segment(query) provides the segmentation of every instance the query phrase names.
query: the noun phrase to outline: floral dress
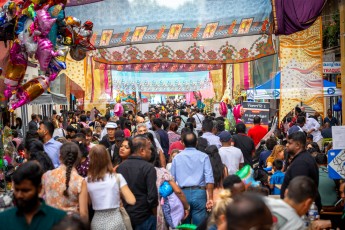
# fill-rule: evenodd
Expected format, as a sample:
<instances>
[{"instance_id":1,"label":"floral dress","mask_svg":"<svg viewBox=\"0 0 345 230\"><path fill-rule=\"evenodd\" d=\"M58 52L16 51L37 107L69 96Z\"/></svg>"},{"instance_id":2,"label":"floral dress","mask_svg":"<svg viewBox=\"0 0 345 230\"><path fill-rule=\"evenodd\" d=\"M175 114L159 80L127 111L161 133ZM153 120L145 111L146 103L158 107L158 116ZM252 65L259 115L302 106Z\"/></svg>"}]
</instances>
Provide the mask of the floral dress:
<instances>
[{"instance_id":1,"label":"floral dress","mask_svg":"<svg viewBox=\"0 0 345 230\"><path fill-rule=\"evenodd\" d=\"M42 183L44 191L44 198L47 204L54 207L65 211L69 213L79 213L79 195L81 191L82 185L84 178L78 175L77 171L74 167L71 172L68 192L69 196L67 197L63 195L66 187L65 183L66 181L66 166L62 164L57 168L53 170L48 171L42 175Z\"/></svg>"},{"instance_id":2,"label":"floral dress","mask_svg":"<svg viewBox=\"0 0 345 230\"><path fill-rule=\"evenodd\" d=\"M155 167L157 174L157 178L156 185L158 190L158 194L159 194L159 190L161 184L165 181L169 181L174 179L172 175L165 169L163 168L159 168ZM166 223L162 209L161 204L160 197L161 199L160 195L158 195L159 198L158 202L157 213L157 225L156 229L159 230L165 230L169 229Z\"/></svg>"}]
</instances>

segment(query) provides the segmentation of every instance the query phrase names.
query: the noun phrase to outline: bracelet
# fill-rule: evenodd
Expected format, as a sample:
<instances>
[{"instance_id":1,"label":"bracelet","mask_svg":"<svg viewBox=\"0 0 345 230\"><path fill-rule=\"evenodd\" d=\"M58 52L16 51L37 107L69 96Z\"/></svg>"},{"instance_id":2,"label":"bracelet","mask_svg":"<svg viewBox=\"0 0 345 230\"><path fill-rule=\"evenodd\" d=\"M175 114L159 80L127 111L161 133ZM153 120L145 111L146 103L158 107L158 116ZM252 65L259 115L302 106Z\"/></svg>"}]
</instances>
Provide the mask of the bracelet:
<instances>
[{"instance_id":1,"label":"bracelet","mask_svg":"<svg viewBox=\"0 0 345 230\"><path fill-rule=\"evenodd\" d=\"M187 209L184 210L190 211L190 207L189 205Z\"/></svg>"}]
</instances>

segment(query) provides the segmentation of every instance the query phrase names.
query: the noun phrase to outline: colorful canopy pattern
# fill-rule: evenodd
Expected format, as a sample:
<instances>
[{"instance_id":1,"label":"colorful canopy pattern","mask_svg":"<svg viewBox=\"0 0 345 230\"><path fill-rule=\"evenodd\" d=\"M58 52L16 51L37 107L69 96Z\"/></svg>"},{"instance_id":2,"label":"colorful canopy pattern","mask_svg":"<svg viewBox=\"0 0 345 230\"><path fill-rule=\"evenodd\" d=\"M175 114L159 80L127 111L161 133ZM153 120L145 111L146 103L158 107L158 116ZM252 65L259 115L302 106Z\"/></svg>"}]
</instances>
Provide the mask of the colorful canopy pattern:
<instances>
[{"instance_id":1,"label":"colorful canopy pattern","mask_svg":"<svg viewBox=\"0 0 345 230\"><path fill-rule=\"evenodd\" d=\"M91 14L94 23L95 39L95 46L99 48L94 54L95 61L110 64L149 63L157 62L198 63L209 63L213 64L243 62L249 61L275 53L270 29L272 20L272 8L270 0L234 0L230 1L224 0L201 0L197 1L189 0L172 1L168 0L152 0L148 1L130 0L126 1L118 0L105 0L99 2L66 8L66 15L74 15L83 21L89 20Z\"/></svg>"},{"instance_id":2,"label":"colorful canopy pattern","mask_svg":"<svg viewBox=\"0 0 345 230\"><path fill-rule=\"evenodd\" d=\"M208 71L195 72L177 73L142 73L132 72L116 71L112 71L112 80L113 90L123 91L127 94L133 92L180 92L197 91L211 87L211 82Z\"/></svg>"}]
</instances>

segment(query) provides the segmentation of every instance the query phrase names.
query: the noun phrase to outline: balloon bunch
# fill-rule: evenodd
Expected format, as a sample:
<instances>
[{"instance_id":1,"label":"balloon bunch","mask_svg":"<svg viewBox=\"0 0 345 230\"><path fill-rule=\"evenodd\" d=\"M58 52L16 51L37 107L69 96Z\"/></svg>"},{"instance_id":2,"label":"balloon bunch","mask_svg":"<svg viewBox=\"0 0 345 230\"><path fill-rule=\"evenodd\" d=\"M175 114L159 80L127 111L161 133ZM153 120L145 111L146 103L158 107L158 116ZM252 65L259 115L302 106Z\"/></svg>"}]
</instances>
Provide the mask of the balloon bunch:
<instances>
[{"instance_id":1,"label":"balloon bunch","mask_svg":"<svg viewBox=\"0 0 345 230\"><path fill-rule=\"evenodd\" d=\"M13 44L10 50L10 59L8 63L5 78L6 88L4 94L6 98L9 98L9 110L12 111L21 106L33 100L42 94L56 78L61 70L66 69L66 56L69 50L72 58L79 61L85 58L87 51L95 49L90 42L92 33L93 22L87 21L82 26L79 20L70 16L65 18L64 8L66 0L28 0L16 4L12 1L7 2L4 6L2 12L6 12L4 21L14 20L16 25L13 38ZM39 67L39 76L23 84L21 84L28 66L36 67L35 60L37 60ZM0 27L0 39L2 32ZM8 40L12 37L5 37ZM0 26L2 21L0 19Z\"/></svg>"},{"instance_id":2,"label":"balloon bunch","mask_svg":"<svg viewBox=\"0 0 345 230\"><path fill-rule=\"evenodd\" d=\"M333 106L333 110L337 112L342 110L342 99L339 99L336 105L335 103Z\"/></svg>"}]
</instances>

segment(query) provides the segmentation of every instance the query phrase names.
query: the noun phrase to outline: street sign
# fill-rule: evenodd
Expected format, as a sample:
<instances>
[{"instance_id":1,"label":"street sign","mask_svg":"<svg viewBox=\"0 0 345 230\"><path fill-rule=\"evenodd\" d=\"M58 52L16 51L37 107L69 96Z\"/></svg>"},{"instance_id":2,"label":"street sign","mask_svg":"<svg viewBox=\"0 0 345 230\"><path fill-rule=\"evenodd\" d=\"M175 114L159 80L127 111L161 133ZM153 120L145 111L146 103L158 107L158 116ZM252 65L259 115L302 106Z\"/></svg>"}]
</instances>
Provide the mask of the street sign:
<instances>
[{"instance_id":1,"label":"street sign","mask_svg":"<svg viewBox=\"0 0 345 230\"><path fill-rule=\"evenodd\" d=\"M323 73L326 74L337 74L341 72L341 63L339 62L323 62Z\"/></svg>"},{"instance_id":2,"label":"street sign","mask_svg":"<svg viewBox=\"0 0 345 230\"><path fill-rule=\"evenodd\" d=\"M328 170L329 178L334 179L345 179L345 150L337 149L333 149L328 151Z\"/></svg>"},{"instance_id":3,"label":"street sign","mask_svg":"<svg viewBox=\"0 0 345 230\"><path fill-rule=\"evenodd\" d=\"M259 116L261 119L261 121L262 125L267 126L268 126L269 120L269 111L270 105L269 103L253 102L252 102L247 101L242 103L243 108L244 112L242 118L244 122L248 128L253 125L253 120L255 116Z\"/></svg>"}]
</instances>

